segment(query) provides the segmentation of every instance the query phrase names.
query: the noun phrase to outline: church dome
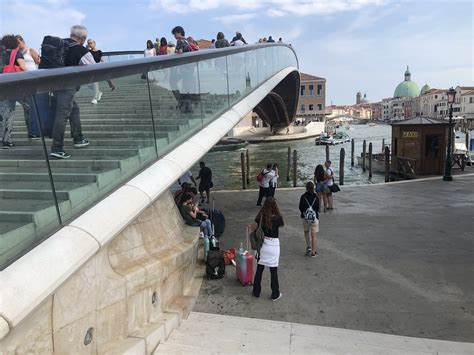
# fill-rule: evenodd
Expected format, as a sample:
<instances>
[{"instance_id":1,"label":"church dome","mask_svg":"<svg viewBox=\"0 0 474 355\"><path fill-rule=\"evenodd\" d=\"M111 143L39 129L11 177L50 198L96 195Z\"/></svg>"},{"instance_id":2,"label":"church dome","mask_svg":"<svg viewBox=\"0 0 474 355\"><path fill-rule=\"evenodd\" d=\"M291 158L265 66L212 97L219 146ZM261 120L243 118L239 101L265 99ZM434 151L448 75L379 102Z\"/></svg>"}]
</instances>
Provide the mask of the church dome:
<instances>
[{"instance_id":1,"label":"church dome","mask_svg":"<svg viewBox=\"0 0 474 355\"><path fill-rule=\"evenodd\" d=\"M421 89L420 95L421 95L425 94L429 89L430 91L430 86L427 84L425 84Z\"/></svg>"},{"instance_id":2,"label":"church dome","mask_svg":"<svg viewBox=\"0 0 474 355\"><path fill-rule=\"evenodd\" d=\"M394 97L416 97L420 95L420 90L418 86L415 82L411 80L411 74L407 65L407 69L405 73L405 80L399 84L396 88L394 93Z\"/></svg>"}]
</instances>

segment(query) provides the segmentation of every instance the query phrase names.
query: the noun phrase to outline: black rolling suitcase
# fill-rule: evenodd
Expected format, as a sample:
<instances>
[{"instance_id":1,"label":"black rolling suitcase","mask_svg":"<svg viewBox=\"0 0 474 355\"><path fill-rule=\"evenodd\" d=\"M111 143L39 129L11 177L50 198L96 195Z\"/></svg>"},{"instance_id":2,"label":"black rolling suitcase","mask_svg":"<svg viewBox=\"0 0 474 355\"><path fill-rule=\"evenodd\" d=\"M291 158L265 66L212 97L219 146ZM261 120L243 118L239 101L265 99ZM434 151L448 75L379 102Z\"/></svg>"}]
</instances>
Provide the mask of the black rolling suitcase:
<instances>
[{"instance_id":1,"label":"black rolling suitcase","mask_svg":"<svg viewBox=\"0 0 474 355\"><path fill-rule=\"evenodd\" d=\"M212 209L205 209L205 211L208 215L211 222L213 226L214 232L215 237L218 238L224 233L225 229L225 217L223 213L219 210L214 208L214 199L213 201L213 205Z\"/></svg>"}]
</instances>

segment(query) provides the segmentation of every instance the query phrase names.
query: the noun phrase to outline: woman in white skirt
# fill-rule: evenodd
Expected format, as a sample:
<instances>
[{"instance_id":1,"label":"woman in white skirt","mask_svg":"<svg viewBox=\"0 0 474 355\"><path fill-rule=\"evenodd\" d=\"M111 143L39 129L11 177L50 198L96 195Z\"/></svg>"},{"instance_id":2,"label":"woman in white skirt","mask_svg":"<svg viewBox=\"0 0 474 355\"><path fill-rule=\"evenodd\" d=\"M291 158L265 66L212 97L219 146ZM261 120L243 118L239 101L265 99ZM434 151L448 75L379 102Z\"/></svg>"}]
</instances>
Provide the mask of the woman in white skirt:
<instances>
[{"instance_id":1,"label":"woman in white skirt","mask_svg":"<svg viewBox=\"0 0 474 355\"><path fill-rule=\"evenodd\" d=\"M267 197L262 208L255 219L255 223L250 227L256 231L261 221L263 230L265 237L264 242L257 258L258 263L253 285L253 294L255 297L259 297L261 292L261 284L262 276L265 266L270 267L271 279L271 291L272 289L271 299L275 301L282 297L282 295L279 289L278 274L278 266L280 253L279 232L279 228L284 226L283 219L275 199L272 197Z\"/></svg>"}]
</instances>

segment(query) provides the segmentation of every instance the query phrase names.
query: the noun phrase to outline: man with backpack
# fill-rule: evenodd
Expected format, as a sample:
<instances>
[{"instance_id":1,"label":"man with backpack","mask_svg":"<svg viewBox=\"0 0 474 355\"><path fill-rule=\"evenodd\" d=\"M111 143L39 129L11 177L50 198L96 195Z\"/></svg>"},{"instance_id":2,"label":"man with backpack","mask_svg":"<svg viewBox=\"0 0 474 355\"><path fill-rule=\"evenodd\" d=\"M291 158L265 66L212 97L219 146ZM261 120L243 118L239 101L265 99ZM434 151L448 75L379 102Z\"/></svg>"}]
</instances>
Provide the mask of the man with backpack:
<instances>
[{"instance_id":1,"label":"man with backpack","mask_svg":"<svg viewBox=\"0 0 474 355\"><path fill-rule=\"evenodd\" d=\"M92 54L83 45L87 38L88 33L86 27L79 25L71 26L70 38L64 39L48 36L43 40L42 49L42 54L40 68L51 68L96 64ZM64 151L64 137L67 121L70 122L73 139L75 148L83 148L89 146L89 141L83 138L81 125L79 108L74 98L78 88L72 88L55 91L57 105L55 118L52 135L53 141L50 155L55 158L60 159L66 159L70 158L70 154Z\"/></svg>"},{"instance_id":2,"label":"man with backpack","mask_svg":"<svg viewBox=\"0 0 474 355\"><path fill-rule=\"evenodd\" d=\"M309 181L306 185L306 192L300 197L299 208L301 215L304 230L304 234L307 247L306 250L306 256L315 257L319 256L317 248L317 234L319 231L319 198L315 191L315 186L313 182ZM311 234L311 240L310 237L310 232Z\"/></svg>"}]
</instances>

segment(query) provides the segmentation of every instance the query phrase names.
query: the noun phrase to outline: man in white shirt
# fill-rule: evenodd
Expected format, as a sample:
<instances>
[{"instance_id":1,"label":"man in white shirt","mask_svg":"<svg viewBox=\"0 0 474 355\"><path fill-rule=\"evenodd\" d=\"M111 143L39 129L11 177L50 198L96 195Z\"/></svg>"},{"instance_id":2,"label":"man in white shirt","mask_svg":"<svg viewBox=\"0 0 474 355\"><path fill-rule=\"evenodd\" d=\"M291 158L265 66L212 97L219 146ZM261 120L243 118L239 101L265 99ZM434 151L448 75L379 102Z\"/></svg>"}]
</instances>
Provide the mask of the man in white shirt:
<instances>
[{"instance_id":1,"label":"man in white shirt","mask_svg":"<svg viewBox=\"0 0 474 355\"><path fill-rule=\"evenodd\" d=\"M263 175L262 179L259 183L259 195L257 203L257 206L262 206L261 204L263 197L267 197L270 196L271 191L270 184L272 180L275 175L275 171L273 170L272 169L272 164L267 164L267 167L261 171L261 175Z\"/></svg>"},{"instance_id":2,"label":"man in white shirt","mask_svg":"<svg viewBox=\"0 0 474 355\"><path fill-rule=\"evenodd\" d=\"M193 176L191 171L188 170L188 171L183 174L178 180L178 184L181 186L185 183L191 184L191 180L193 182L196 187L197 184Z\"/></svg>"}]
</instances>

